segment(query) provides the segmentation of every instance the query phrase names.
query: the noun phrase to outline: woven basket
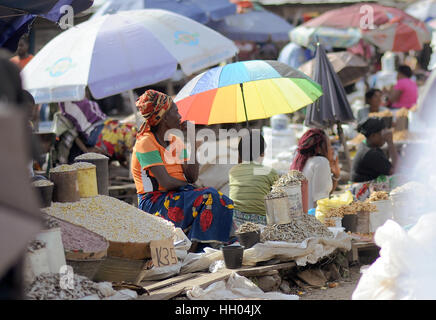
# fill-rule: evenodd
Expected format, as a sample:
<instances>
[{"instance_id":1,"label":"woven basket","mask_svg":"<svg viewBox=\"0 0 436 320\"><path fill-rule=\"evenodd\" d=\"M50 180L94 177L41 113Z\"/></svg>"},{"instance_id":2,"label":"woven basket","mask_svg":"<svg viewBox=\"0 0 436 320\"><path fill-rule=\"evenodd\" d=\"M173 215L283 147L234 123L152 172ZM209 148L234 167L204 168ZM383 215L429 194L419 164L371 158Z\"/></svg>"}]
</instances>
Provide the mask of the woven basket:
<instances>
[{"instance_id":1,"label":"woven basket","mask_svg":"<svg viewBox=\"0 0 436 320\"><path fill-rule=\"evenodd\" d=\"M126 259L114 257L107 257L102 263L94 277L94 281L98 282L102 281L117 282L127 282L135 284L139 284L143 277L141 272L147 268L147 264L149 260L136 260Z\"/></svg>"}]
</instances>

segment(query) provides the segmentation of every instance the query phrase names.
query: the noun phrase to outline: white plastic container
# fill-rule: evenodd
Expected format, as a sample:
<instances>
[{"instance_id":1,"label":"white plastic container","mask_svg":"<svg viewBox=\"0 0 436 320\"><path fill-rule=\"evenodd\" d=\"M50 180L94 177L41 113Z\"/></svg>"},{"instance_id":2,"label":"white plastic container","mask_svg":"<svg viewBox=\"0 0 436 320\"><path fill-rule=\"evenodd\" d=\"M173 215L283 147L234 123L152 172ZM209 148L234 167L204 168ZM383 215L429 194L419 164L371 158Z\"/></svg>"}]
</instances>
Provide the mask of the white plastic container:
<instances>
[{"instance_id":1,"label":"white plastic container","mask_svg":"<svg viewBox=\"0 0 436 320\"><path fill-rule=\"evenodd\" d=\"M271 120L271 126L273 130L286 130L288 127L290 120L288 116L284 114L280 114L278 115L272 116L270 122Z\"/></svg>"},{"instance_id":2,"label":"white plastic container","mask_svg":"<svg viewBox=\"0 0 436 320\"><path fill-rule=\"evenodd\" d=\"M50 269L48 259L48 252L47 248L42 248L32 252L27 252L24 259L24 265L23 276L25 284L30 284L34 281L36 277L44 273L49 273Z\"/></svg>"},{"instance_id":3,"label":"white plastic container","mask_svg":"<svg viewBox=\"0 0 436 320\"><path fill-rule=\"evenodd\" d=\"M266 145L265 154L265 158L271 159L275 159L277 155L283 152L290 151L297 143L296 135L294 130L289 128L282 130L274 130L269 127L263 127L263 135Z\"/></svg>"},{"instance_id":4,"label":"white plastic container","mask_svg":"<svg viewBox=\"0 0 436 320\"><path fill-rule=\"evenodd\" d=\"M37 234L36 239L42 241L46 243L47 252L48 256L48 261L50 272L55 273L59 273L61 267L67 264L66 262L64 249L61 236L61 228L54 228L52 229L44 230Z\"/></svg>"},{"instance_id":5,"label":"white plastic container","mask_svg":"<svg viewBox=\"0 0 436 320\"><path fill-rule=\"evenodd\" d=\"M379 201L372 202L377 208L378 211L370 213L369 221L370 225L370 232L375 232L377 228L381 226L389 219L393 219L392 204L391 200L381 200Z\"/></svg>"}]
</instances>

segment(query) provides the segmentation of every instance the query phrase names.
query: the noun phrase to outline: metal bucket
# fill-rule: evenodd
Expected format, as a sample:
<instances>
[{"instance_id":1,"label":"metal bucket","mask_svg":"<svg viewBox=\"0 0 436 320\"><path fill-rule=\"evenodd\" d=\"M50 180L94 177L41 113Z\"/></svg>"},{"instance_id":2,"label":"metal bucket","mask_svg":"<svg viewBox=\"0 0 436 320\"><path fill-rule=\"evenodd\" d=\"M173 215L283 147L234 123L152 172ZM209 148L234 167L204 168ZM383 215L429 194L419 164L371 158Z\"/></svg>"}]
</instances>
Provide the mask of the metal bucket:
<instances>
[{"instance_id":1,"label":"metal bucket","mask_svg":"<svg viewBox=\"0 0 436 320\"><path fill-rule=\"evenodd\" d=\"M300 184L296 184L285 188L286 196L271 199L265 198L267 225L278 224L286 224L291 223L293 217L298 216L303 214L302 204L301 189Z\"/></svg>"},{"instance_id":2,"label":"metal bucket","mask_svg":"<svg viewBox=\"0 0 436 320\"><path fill-rule=\"evenodd\" d=\"M53 202L75 202L80 200L79 187L77 177L77 170L70 170L72 171L58 172L50 172L50 180L54 183L53 196Z\"/></svg>"}]
</instances>

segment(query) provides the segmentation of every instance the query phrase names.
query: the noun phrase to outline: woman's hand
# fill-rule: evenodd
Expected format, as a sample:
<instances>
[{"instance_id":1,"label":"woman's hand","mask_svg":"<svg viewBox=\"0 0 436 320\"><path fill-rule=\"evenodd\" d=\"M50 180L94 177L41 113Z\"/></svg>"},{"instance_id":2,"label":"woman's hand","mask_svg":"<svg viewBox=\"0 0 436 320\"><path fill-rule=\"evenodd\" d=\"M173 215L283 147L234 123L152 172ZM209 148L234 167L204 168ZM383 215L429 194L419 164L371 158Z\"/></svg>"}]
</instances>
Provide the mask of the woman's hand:
<instances>
[{"instance_id":1,"label":"woman's hand","mask_svg":"<svg viewBox=\"0 0 436 320\"><path fill-rule=\"evenodd\" d=\"M339 157L336 157L336 159L330 162L331 171L336 179L340 177L340 172L341 172L339 164Z\"/></svg>"}]
</instances>

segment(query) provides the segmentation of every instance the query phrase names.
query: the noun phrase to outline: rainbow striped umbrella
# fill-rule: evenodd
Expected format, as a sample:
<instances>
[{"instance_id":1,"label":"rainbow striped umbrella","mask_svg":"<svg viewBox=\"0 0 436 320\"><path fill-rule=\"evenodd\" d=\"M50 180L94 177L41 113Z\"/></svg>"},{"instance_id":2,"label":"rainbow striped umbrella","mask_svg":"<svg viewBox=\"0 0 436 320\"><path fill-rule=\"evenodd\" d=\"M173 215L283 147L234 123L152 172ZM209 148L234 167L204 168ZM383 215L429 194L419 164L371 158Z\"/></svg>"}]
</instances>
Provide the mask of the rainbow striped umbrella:
<instances>
[{"instance_id":1,"label":"rainbow striped umbrella","mask_svg":"<svg viewBox=\"0 0 436 320\"><path fill-rule=\"evenodd\" d=\"M283 63L277 61L261 60L253 60L233 63L223 66L213 68L195 77L184 86L175 98L182 120L188 120L200 124L236 123L252 120L268 118L274 115L294 112L314 102L323 94L321 86L303 73Z\"/></svg>"}]
</instances>

